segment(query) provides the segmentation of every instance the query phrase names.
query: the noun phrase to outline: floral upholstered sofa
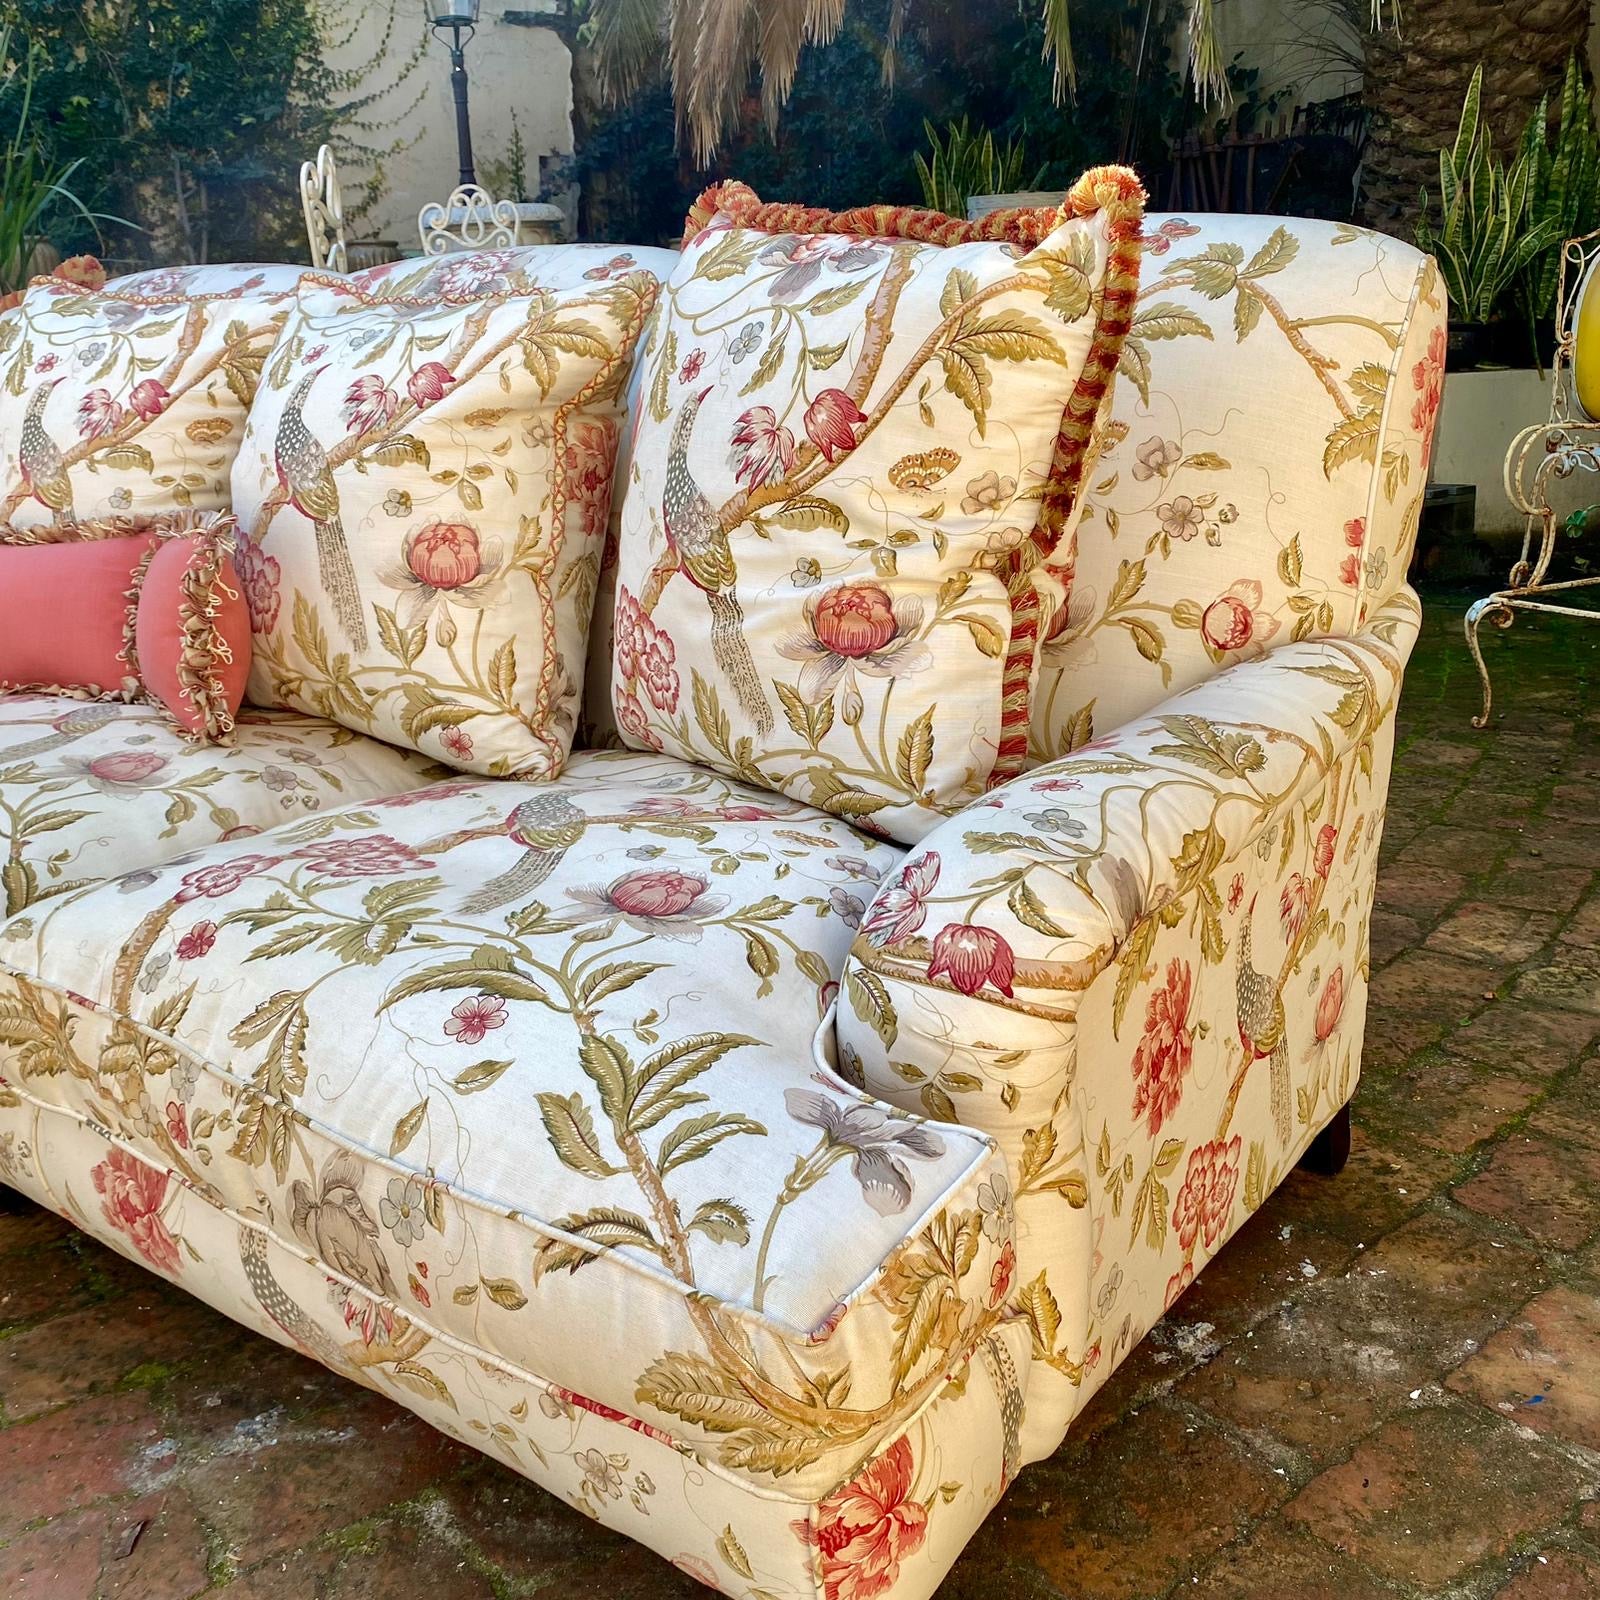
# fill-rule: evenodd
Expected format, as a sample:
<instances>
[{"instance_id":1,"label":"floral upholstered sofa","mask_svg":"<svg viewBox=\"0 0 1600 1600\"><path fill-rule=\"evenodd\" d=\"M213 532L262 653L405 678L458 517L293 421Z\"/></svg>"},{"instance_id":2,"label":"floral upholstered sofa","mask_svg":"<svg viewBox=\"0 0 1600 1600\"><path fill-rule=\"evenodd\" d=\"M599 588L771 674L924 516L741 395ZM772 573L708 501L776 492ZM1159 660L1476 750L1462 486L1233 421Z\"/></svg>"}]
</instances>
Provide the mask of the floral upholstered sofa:
<instances>
[{"instance_id":1,"label":"floral upholstered sofa","mask_svg":"<svg viewBox=\"0 0 1600 1600\"><path fill-rule=\"evenodd\" d=\"M586 667L550 645L545 686L584 677L585 731L553 777L442 770L485 722L444 718L422 695L380 707L345 605L296 618L270 542L240 548L274 709L244 709L231 745L184 744L148 706L19 695L0 701L0 811L7 918L0 926L0 1178L235 1318L384 1393L731 1596L927 1597L1021 1466L1051 1453L1098 1387L1316 1141L1329 1161L1360 1072L1373 890L1401 675L1420 617L1407 577L1441 390L1446 306L1431 260L1393 239L1317 221L1151 216L1113 399L1097 411L1076 523L1039 576L1052 586L1014 766L904 844L833 779L808 799L763 773L760 684L748 724L687 667L697 629L738 666L716 584L670 590L691 616L673 645L641 610L640 547L700 513L669 468L666 501L639 504L652 407L668 461L724 387L750 382L773 318L723 318L710 355L652 324L590 459L573 435L572 505L604 524L610 447L620 426L621 548L540 582L598 593ZM802 598L808 631L780 643L810 691L780 690L771 748L872 732L871 695L916 682L918 610L892 604L910 543L861 551L877 577L825 607L810 556L759 557ZM407 536L408 590L372 623L366 649L460 656L487 612L488 537ZM808 412L809 455L773 414L741 417L731 460L743 487L866 449L868 409L833 398ZM401 525L415 489L385 489L380 468L401 461L466 507L495 483L416 456L415 433L393 434L349 490ZM390 427L458 382L433 344L403 384L352 391L341 428ZM903 477L980 515L1019 492L1001 473L948 475L956 437L944 430ZM865 261L782 239L772 297L846 293ZM220 358L311 418L321 334L303 349ZM622 327L633 273L668 279L672 255L605 250L574 258ZM250 489L332 532L306 447ZM464 293L574 257L537 250L451 260ZM786 506L797 530L821 556L844 547L827 509ZM913 729L898 757L931 789L939 758ZM10 516L37 487L6 461ZM956 632L994 654L977 611Z\"/></svg>"}]
</instances>

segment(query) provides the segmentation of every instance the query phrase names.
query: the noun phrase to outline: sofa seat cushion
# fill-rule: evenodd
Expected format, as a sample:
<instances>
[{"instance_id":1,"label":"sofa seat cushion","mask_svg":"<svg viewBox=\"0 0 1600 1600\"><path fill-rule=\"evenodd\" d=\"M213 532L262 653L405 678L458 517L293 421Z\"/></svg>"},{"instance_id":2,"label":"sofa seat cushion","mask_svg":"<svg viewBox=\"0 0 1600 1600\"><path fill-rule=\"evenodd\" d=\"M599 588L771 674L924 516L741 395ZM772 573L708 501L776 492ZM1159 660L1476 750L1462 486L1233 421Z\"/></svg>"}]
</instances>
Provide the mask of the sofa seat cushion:
<instances>
[{"instance_id":1,"label":"sofa seat cushion","mask_svg":"<svg viewBox=\"0 0 1600 1600\"><path fill-rule=\"evenodd\" d=\"M331 807L412 790L440 776L425 757L397 750L323 720L291 712L242 709L232 744L201 746L182 736L159 707L41 695L0 695L0 842L5 911L13 915L89 883L157 865L203 845L242 838Z\"/></svg>"},{"instance_id":2,"label":"sofa seat cushion","mask_svg":"<svg viewBox=\"0 0 1600 1600\"><path fill-rule=\"evenodd\" d=\"M1016 1260L1004 1166L987 1136L890 1111L839 1079L813 1047L865 897L900 852L822 813L652 754L584 753L550 785L460 780L363 809L324 814L48 905L39 917L0 927L0 1074L16 1094L79 1115L214 1203L319 1267L351 1337L425 1389L445 1381L426 1357L430 1343L478 1351L629 1415L740 1479L826 1493L876 1444L928 1406L996 1325ZM253 1280L260 1305L294 1338L303 1313L266 1273Z\"/></svg>"}]
</instances>

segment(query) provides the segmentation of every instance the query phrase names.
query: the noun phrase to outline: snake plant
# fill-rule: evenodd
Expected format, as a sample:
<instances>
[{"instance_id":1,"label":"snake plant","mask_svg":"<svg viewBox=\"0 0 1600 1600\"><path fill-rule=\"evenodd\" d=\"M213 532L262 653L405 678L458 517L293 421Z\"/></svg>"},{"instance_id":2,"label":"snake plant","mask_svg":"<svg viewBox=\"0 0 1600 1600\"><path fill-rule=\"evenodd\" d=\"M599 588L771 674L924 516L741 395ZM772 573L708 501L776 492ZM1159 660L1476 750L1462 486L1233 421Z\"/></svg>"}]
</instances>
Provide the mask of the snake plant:
<instances>
[{"instance_id":1,"label":"snake plant","mask_svg":"<svg viewBox=\"0 0 1600 1600\"><path fill-rule=\"evenodd\" d=\"M1001 146L989 129L973 134L965 117L958 122L949 123L943 136L931 122L925 120L924 129L931 148L931 159L917 153L913 159L926 206L953 216L965 216L968 198L973 195L1015 192L1023 185L1025 147L1013 137Z\"/></svg>"},{"instance_id":2,"label":"snake plant","mask_svg":"<svg viewBox=\"0 0 1600 1600\"><path fill-rule=\"evenodd\" d=\"M1439 215L1435 221L1426 191L1416 232L1418 244L1436 256L1455 318L1466 323L1487 323L1503 310L1509 293L1532 262L1561 237L1559 220L1551 215L1537 218L1529 214L1533 164L1529 148L1522 146L1509 166L1493 153L1491 135L1481 115L1483 69L1480 63L1468 87L1454 144L1440 153Z\"/></svg>"},{"instance_id":3,"label":"snake plant","mask_svg":"<svg viewBox=\"0 0 1600 1600\"><path fill-rule=\"evenodd\" d=\"M1548 95L1540 100L1523 135L1522 148L1529 167L1528 215L1534 222L1550 222L1555 240L1530 260L1521 277L1518 296L1530 320L1546 319L1554 314L1562 241L1600 229L1600 136L1575 51L1568 56L1553 145L1550 140Z\"/></svg>"}]
</instances>

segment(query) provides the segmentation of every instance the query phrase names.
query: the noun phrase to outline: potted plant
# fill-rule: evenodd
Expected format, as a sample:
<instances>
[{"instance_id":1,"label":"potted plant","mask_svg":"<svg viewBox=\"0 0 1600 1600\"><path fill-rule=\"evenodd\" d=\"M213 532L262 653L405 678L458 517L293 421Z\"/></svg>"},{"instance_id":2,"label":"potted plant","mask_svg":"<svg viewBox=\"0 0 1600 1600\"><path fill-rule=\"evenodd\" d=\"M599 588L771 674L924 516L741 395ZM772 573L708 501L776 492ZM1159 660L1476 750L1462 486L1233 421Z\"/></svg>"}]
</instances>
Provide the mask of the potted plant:
<instances>
[{"instance_id":1,"label":"potted plant","mask_svg":"<svg viewBox=\"0 0 1600 1600\"><path fill-rule=\"evenodd\" d=\"M22 289L37 271L53 269L61 259L48 237L48 224L59 211L70 211L93 224L98 220L68 186L81 161L61 162L51 159L34 124L32 100L38 58L35 44L13 49L13 31L8 24L0 28L0 296L9 296Z\"/></svg>"},{"instance_id":2,"label":"potted plant","mask_svg":"<svg viewBox=\"0 0 1600 1600\"><path fill-rule=\"evenodd\" d=\"M1526 140L1509 166L1492 151L1492 138L1481 114L1483 69L1480 63L1468 87L1454 145L1439 152L1440 186L1438 213L1435 217L1426 190L1416 231L1418 245L1436 256L1450 301L1449 365L1458 370L1490 362L1504 347L1512 291L1531 264L1562 237L1556 215L1534 216L1530 209L1534 161Z\"/></svg>"},{"instance_id":3,"label":"potted plant","mask_svg":"<svg viewBox=\"0 0 1600 1600\"><path fill-rule=\"evenodd\" d=\"M998 208L1060 204L1061 191L1043 192L1037 189L1043 175L1042 169L1024 187L1025 147L1016 136L1000 146L991 130L972 131L966 118L949 123L943 135L930 121L923 122L931 155L915 154L914 163L927 208L958 217L979 216Z\"/></svg>"},{"instance_id":4,"label":"potted plant","mask_svg":"<svg viewBox=\"0 0 1600 1600\"><path fill-rule=\"evenodd\" d=\"M1549 121L1549 96L1542 97L1529 119L1521 145L1529 166L1528 212L1532 219L1549 221L1555 231L1553 241L1531 258L1517 280L1516 298L1527 327L1534 361L1541 366L1555 346L1554 314L1563 242L1600 229L1600 140L1590 96L1574 51L1568 56L1553 139Z\"/></svg>"}]
</instances>

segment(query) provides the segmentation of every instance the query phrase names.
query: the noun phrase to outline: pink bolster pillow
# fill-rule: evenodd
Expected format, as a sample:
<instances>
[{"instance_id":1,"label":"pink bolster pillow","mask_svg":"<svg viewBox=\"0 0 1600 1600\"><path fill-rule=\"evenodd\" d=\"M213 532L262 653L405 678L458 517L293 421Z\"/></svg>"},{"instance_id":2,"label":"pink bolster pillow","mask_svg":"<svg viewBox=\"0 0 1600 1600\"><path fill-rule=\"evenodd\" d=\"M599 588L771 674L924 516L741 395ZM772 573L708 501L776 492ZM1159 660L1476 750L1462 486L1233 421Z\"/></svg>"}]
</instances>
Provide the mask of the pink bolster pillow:
<instances>
[{"instance_id":1,"label":"pink bolster pillow","mask_svg":"<svg viewBox=\"0 0 1600 1600\"><path fill-rule=\"evenodd\" d=\"M182 733L201 740L222 740L231 733L250 665L249 616L232 560L233 517L180 513L150 518L124 518L23 529L0 527L0 691L29 689L150 703L163 708Z\"/></svg>"},{"instance_id":2,"label":"pink bolster pillow","mask_svg":"<svg viewBox=\"0 0 1600 1600\"><path fill-rule=\"evenodd\" d=\"M0 529L0 690L36 689L85 693L97 698L137 698L139 684L126 654L139 573L159 542L154 532L51 543L14 543L15 530ZM28 530L27 538L65 530Z\"/></svg>"}]
</instances>

